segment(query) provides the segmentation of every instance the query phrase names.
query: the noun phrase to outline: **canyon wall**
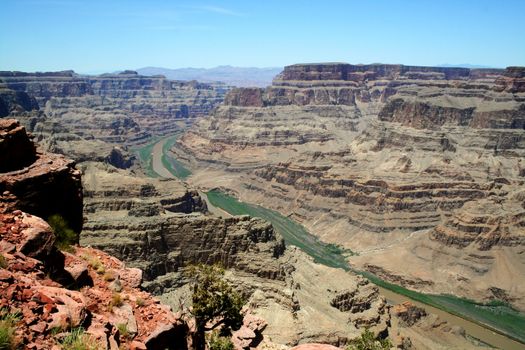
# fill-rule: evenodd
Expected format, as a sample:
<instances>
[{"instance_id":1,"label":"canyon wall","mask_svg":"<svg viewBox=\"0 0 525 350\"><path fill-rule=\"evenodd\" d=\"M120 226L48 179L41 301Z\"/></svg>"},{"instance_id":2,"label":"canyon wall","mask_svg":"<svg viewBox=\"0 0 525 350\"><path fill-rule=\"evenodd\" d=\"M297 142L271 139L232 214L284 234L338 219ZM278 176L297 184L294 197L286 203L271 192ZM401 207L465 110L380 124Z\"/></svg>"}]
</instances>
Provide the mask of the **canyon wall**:
<instances>
[{"instance_id":1,"label":"canyon wall","mask_svg":"<svg viewBox=\"0 0 525 350\"><path fill-rule=\"evenodd\" d=\"M421 261L421 267L409 272L409 279L418 280L418 274L436 283L415 286L425 291L450 293L451 287L458 295L487 300L495 297L490 288L505 284L517 307L524 307L523 293L513 290L510 273L496 274L509 258L517 268L525 264L520 253L525 243L523 187L525 146L525 94L523 90L524 68L478 69L405 66L401 65L354 65L335 63L331 64L305 64L289 66L265 89L233 89L210 117L201 119L180 139L174 150L195 172L191 180L195 185L211 188L217 182L244 200L276 209L302 223L322 240L348 248L362 255L349 260L364 269L368 254L384 255L373 259L395 275L404 275L406 264L388 264L388 256L415 239L426 238L417 246L426 245L429 251ZM433 263L438 255L452 264L462 262L471 254L481 253L490 257L491 265L485 269L452 270L443 274ZM468 290L473 279L479 280L475 290ZM212 182L199 169L214 174Z\"/></svg>"},{"instance_id":2,"label":"canyon wall","mask_svg":"<svg viewBox=\"0 0 525 350\"><path fill-rule=\"evenodd\" d=\"M162 76L145 77L131 71L125 71L119 74L105 74L98 76L82 76L70 71L44 73L0 72L0 117L10 116L19 119L27 129L33 133L42 146L51 151L68 155L78 161L93 160L100 161L113 160L115 166L128 167L133 163L132 157L127 151L127 146L143 143L158 135L167 135L185 128L194 117L206 115L222 100L228 87L220 84L204 84L193 81L187 82L169 80ZM110 155L116 150L123 155L123 162L115 161Z\"/></svg>"},{"instance_id":3,"label":"canyon wall","mask_svg":"<svg viewBox=\"0 0 525 350\"><path fill-rule=\"evenodd\" d=\"M364 279L353 274L316 264L307 255L296 249L285 247L282 239L268 222L247 216L220 218L210 215L198 194L176 179L137 178L125 170L118 170L104 164L88 162L82 164L85 193L85 221L80 244L101 249L144 271L144 287L175 307L179 306L182 300L188 302L186 267L196 264L220 264L228 269L228 279L244 297L250 310L267 321L268 325L263 334L279 344L294 344L311 341L343 344L360 333L360 327L369 327L377 334L387 332L390 317L384 298L379 295L377 288ZM309 316L312 311L323 321L322 325Z\"/></svg>"}]
</instances>

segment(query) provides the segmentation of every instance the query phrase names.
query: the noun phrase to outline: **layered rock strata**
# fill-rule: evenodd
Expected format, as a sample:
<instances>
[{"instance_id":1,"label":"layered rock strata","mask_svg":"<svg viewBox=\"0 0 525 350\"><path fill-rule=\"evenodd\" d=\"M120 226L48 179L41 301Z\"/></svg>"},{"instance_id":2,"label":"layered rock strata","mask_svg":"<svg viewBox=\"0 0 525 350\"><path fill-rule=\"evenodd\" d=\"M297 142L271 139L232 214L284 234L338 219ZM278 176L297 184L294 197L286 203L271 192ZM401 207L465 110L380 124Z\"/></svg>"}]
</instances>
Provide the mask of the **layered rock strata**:
<instances>
[{"instance_id":1,"label":"layered rock strata","mask_svg":"<svg viewBox=\"0 0 525 350\"><path fill-rule=\"evenodd\" d=\"M123 146L120 151L126 158L123 162L115 161L114 165L128 166L129 156L126 152L127 146L143 142L155 135L165 135L181 129L195 117L204 115L222 101L226 87L219 84L204 84L193 82L171 81L162 76L145 77L131 71L126 71L119 74L106 74L99 76L82 76L70 71L45 73L0 72L0 117L11 116L18 118L33 133L46 149L55 152L66 154L78 161L90 160L105 161L113 161L114 146Z\"/></svg>"},{"instance_id":2,"label":"layered rock strata","mask_svg":"<svg viewBox=\"0 0 525 350\"><path fill-rule=\"evenodd\" d=\"M202 119L180 139L174 152L193 169L192 183L212 189L218 182L244 200L276 209L300 222L324 240L364 254L388 249L416 236L414 232L432 229L431 239L445 248L452 245L481 251L510 246L511 251L523 246L523 201L512 196L524 185L522 158L525 154L525 95L521 89L524 68L481 69L419 67L396 65L313 64L288 66L266 89L234 89L226 96L225 101L209 118ZM435 292L449 291L446 274L430 289ZM467 293L470 297L486 298L488 288ZM392 275L403 275L407 268L399 264ZM462 271L461 276L469 280L474 276ZM406 278L416 280L418 276L412 274ZM491 213L490 218L484 217L482 213ZM467 291L466 282L460 290Z\"/></svg>"},{"instance_id":3,"label":"layered rock strata","mask_svg":"<svg viewBox=\"0 0 525 350\"><path fill-rule=\"evenodd\" d=\"M302 252L285 247L283 241L270 224L260 219L243 216L223 219L207 215L201 199L176 179L167 180L136 178L125 171L94 163L84 163L85 206L87 218L81 238L81 244L99 248L126 261L132 266L141 268L144 272L144 286L150 291L162 295L164 300L178 307L182 296L189 302L185 269L188 265L203 263L209 264L218 263L229 269L228 278L245 297L249 308L268 323L263 333L264 337L280 344L295 344L310 340L323 341L335 344L343 344L360 333L364 327L369 327L377 333L387 332L389 315L385 300L379 294L377 288L361 278L343 271L317 265ZM324 321L319 322L309 316L313 312Z\"/></svg>"}]
</instances>

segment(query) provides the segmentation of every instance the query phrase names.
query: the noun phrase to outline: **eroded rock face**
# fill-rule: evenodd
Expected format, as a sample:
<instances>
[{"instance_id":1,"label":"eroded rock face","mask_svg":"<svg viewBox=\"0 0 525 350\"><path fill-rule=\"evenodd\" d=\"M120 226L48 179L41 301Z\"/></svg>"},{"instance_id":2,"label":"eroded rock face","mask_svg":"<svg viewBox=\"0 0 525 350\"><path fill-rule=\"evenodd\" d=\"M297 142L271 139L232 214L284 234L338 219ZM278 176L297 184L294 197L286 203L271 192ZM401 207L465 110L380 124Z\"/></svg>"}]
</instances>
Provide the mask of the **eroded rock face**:
<instances>
[{"instance_id":1,"label":"eroded rock face","mask_svg":"<svg viewBox=\"0 0 525 350\"><path fill-rule=\"evenodd\" d=\"M460 209L454 211L450 219L434 228L430 234L430 238L448 245L452 245L458 247L465 247L472 244L484 251L489 250L495 246L521 246L525 245L525 235L523 234L525 226L525 191L520 191L502 198L494 197L468 202Z\"/></svg>"},{"instance_id":2,"label":"eroded rock face","mask_svg":"<svg viewBox=\"0 0 525 350\"><path fill-rule=\"evenodd\" d=\"M500 91L502 90L507 91L512 93L525 92L525 67L508 67L505 71L504 77L499 78L496 82L497 85L496 90Z\"/></svg>"},{"instance_id":3,"label":"eroded rock face","mask_svg":"<svg viewBox=\"0 0 525 350\"><path fill-rule=\"evenodd\" d=\"M20 111L26 111L37 110L39 109L37 101L34 97L30 97L26 92L22 91L15 91L10 89L4 88L0 88L0 117L5 117L14 112Z\"/></svg>"},{"instance_id":4,"label":"eroded rock face","mask_svg":"<svg viewBox=\"0 0 525 350\"><path fill-rule=\"evenodd\" d=\"M81 76L71 71L43 73L0 72L0 117L9 116L18 118L26 128L32 132L46 150L64 154L78 161L107 161L118 167L129 167L134 163L126 147L147 141L154 135L165 135L181 129L193 118L204 115L222 101L227 87L219 84L203 84L195 82L171 81L162 76L147 77L128 70L120 74L106 74L99 76ZM119 152L115 153L115 145L121 146Z\"/></svg>"},{"instance_id":5,"label":"eroded rock face","mask_svg":"<svg viewBox=\"0 0 525 350\"><path fill-rule=\"evenodd\" d=\"M416 306L409 302L406 302L401 304L395 305L391 310L393 315L397 317L401 320L403 325L409 327L413 325L419 321L422 317L428 316L425 310Z\"/></svg>"},{"instance_id":6,"label":"eroded rock face","mask_svg":"<svg viewBox=\"0 0 525 350\"><path fill-rule=\"evenodd\" d=\"M434 271L430 277L406 266L411 259L404 257L405 264L395 258L397 250L423 230L432 230L430 246L441 253L451 247L470 248L463 255L453 250L447 257L457 261L465 261L472 250L487 250L523 246L523 201L510 198L523 186L525 146L525 95L520 89L523 69L510 67L506 70L422 67L384 65L313 64L288 66L267 89L236 89L231 92L209 118L199 120L179 141L174 150L190 163L194 174L191 179L195 185L213 188L217 182L246 201L272 208L300 222L323 240L360 252L363 258L350 258L364 268L366 264L387 268L389 276L396 276L415 288L431 292L446 292L450 285L462 285L458 290L472 298L485 299L489 288L496 284L510 285L494 278L506 259L496 257L494 264L473 273L484 282L474 291L466 293L474 275L468 270L445 273L439 279L431 261L442 255L429 255L423 271ZM373 254L377 249L399 263L397 267L378 257L371 264L364 255ZM198 169L213 170L213 181Z\"/></svg>"},{"instance_id":7,"label":"eroded rock face","mask_svg":"<svg viewBox=\"0 0 525 350\"><path fill-rule=\"evenodd\" d=\"M219 263L228 268L236 267L266 278L279 278L281 273L279 267L270 261L281 255L284 249L284 244L281 239L277 239L271 225L263 220L241 217L222 219L204 215L206 205L197 193L190 190L178 180L159 180L134 177L124 171L118 171L92 163L84 171L85 197L85 210L87 218L81 238L81 243L102 249L142 269L146 280L150 281L151 289L160 292L171 287L151 281L191 264L204 263L210 264ZM266 260L257 261L262 256L267 256ZM249 255L249 251L254 251L259 254Z\"/></svg>"},{"instance_id":8,"label":"eroded rock face","mask_svg":"<svg viewBox=\"0 0 525 350\"><path fill-rule=\"evenodd\" d=\"M188 265L203 263L210 264L219 263L230 270L226 276L248 301L248 306L255 315L267 321L266 329L258 321L234 337L239 345L257 343L262 339L251 337L264 328L263 335L272 334L271 338L281 344L296 344L300 341L320 341L343 345L351 335L357 336L363 327L369 327L378 333L386 330L389 316L385 301L374 286L352 274L316 264L302 252L292 248L285 248L283 241L268 222L247 216L220 218L207 215L198 194L187 189L185 185L175 179L165 180L138 178L126 171L88 162L84 167L85 204L87 218L81 238L81 244L99 248L126 261L132 266L141 268L144 272L144 287L156 294L163 295L163 299L175 307L179 306L179 296L184 295L187 281L184 272ZM353 307L341 308L330 305L334 298ZM320 319L313 319L310 312L314 312ZM151 208L155 208L156 215L150 215ZM273 334L281 334L277 340Z\"/></svg>"},{"instance_id":9,"label":"eroded rock face","mask_svg":"<svg viewBox=\"0 0 525 350\"><path fill-rule=\"evenodd\" d=\"M106 162L111 165L117 168L124 169L130 168L135 160L135 156L130 156L125 154L125 153L121 148L115 147L106 159Z\"/></svg>"},{"instance_id":10,"label":"eroded rock face","mask_svg":"<svg viewBox=\"0 0 525 350\"><path fill-rule=\"evenodd\" d=\"M11 165L0 173L0 185L1 201L6 203L12 209L16 208L41 217L48 218L53 215L58 214L64 218L75 232L80 233L83 220L82 211L82 193L80 172L74 168L75 163L61 155L35 151L35 147L28 137L23 127L15 121L8 119L0 120L0 126L6 126L1 133L6 136L1 141L1 147L5 149L7 153L1 152L6 161L2 166Z\"/></svg>"}]
</instances>

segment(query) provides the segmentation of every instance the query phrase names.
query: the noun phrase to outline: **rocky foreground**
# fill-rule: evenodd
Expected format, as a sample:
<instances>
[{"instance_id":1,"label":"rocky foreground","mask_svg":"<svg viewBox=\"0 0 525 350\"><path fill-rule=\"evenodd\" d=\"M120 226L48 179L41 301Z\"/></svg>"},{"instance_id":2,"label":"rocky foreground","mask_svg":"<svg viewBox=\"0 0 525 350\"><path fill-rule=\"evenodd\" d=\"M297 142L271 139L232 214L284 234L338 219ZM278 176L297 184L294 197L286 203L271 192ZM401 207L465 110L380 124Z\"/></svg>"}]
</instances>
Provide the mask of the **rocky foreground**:
<instances>
[{"instance_id":1,"label":"rocky foreground","mask_svg":"<svg viewBox=\"0 0 525 350\"><path fill-rule=\"evenodd\" d=\"M82 326L89 337L84 341L99 349L114 349L120 346L133 349L155 349L166 341L184 343L188 332L187 325L166 306L162 304L150 294L139 289L142 279L142 273L140 269L126 267L124 263L98 250L76 247L70 252L60 252L54 246L55 237L49 225L40 218L18 211L1 214L0 241L4 265L0 271L0 304L5 312L18 313L20 320L16 325L16 341L27 349L61 349L58 345L76 329Z\"/></svg>"},{"instance_id":2,"label":"rocky foreground","mask_svg":"<svg viewBox=\"0 0 525 350\"><path fill-rule=\"evenodd\" d=\"M514 282L524 280L525 206L523 187L525 179L525 68L480 69L420 67L396 65L305 64L286 67L270 87L235 89L229 92L223 104L208 118L202 118L180 140L173 152L193 168L194 175L190 180L194 185L212 188L219 184L247 202L258 203L294 218L326 242L335 243L360 254L350 259L356 267L378 273L384 279L426 292L449 293L485 301L502 298L521 310L525 310L525 285Z\"/></svg>"},{"instance_id":3,"label":"rocky foreground","mask_svg":"<svg viewBox=\"0 0 525 350\"><path fill-rule=\"evenodd\" d=\"M84 329L86 338L81 340L97 349L115 349L121 347L133 349L160 348L166 341L186 344L189 333L187 324L180 317L173 314L168 306L162 305L148 293L141 290L142 270L129 268L119 260L95 249L71 246L65 252L57 249L57 237L47 222L34 214L47 218L57 214L78 233L82 227L82 190L79 170L74 169L74 163L63 156L37 151L23 127L16 120L0 119L0 144L3 168L0 174L0 299L1 316L11 315L14 319L14 343L27 349L57 349L79 329ZM78 237L69 237L69 244L74 244Z\"/></svg>"}]
</instances>

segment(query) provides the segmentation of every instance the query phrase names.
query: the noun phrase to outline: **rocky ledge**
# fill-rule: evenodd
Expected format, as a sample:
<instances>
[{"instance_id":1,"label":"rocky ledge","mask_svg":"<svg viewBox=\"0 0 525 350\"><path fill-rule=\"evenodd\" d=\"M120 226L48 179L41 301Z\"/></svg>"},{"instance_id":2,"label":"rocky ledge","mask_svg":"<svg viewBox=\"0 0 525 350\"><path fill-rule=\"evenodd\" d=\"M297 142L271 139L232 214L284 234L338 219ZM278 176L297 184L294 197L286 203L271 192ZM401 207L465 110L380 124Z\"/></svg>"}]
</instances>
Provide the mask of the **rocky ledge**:
<instances>
[{"instance_id":1,"label":"rocky ledge","mask_svg":"<svg viewBox=\"0 0 525 350\"><path fill-rule=\"evenodd\" d=\"M47 223L38 217L19 211L0 213L0 252L3 263L0 269L0 306L3 312L19 316L16 322L16 341L27 349L58 349L62 340L81 327L90 338L84 340L100 349L126 348L131 349L156 349L168 339L174 343L183 344L187 342L188 326L166 306L146 292L139 290L143 273L138 269L128 268L119 260L101 251L89 248L72 247L70 252L60 252L54 247L55 236Z\"/></svg>"},{"instance_id":2,"label":"rocky ledge","mask_svg":"<svg viewBox=\"0 0 525 350\"><path fill-rule=\"evenodd\" d=\"M82 229L83 219L82 209L83 209L81 180L80 173L75 167L75 163L61 155L38 151L30 140L24 128L17 121L10 119L2 119L0 123L0 147L2 151L2 164L3 172L0 172L0 194L2 202L6 203L9 207L19 209L46 219L53 215L57 214L63 217L77 234Z\"/></svg>"}]
</instances>

